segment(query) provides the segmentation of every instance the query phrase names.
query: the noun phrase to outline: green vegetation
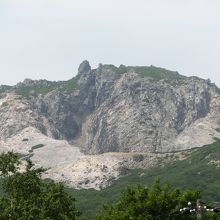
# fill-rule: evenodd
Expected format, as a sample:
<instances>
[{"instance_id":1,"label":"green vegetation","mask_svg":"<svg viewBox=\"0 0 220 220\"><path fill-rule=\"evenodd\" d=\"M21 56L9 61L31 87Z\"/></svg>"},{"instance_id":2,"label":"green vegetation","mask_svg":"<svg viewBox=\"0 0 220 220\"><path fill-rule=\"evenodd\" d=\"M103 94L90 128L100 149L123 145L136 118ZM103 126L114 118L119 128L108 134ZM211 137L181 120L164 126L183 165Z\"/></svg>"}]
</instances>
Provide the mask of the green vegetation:
<instances>
[{"instance_id":1,"label":"green vegetation","mask_svg":"<svg viewBox=\"0 0 220 220\"><path fill-rule=\"evenodd\" d=\"M178 189L173 189L168 185L161 186L159 181L157 181L150 187L139 186L131 188L127 188L120 197L119 201L112 205L104 206L102 210L95 218L97 220L108 220L112 219L117 220L126 220L130 219L143 220L141 219L154 220L156 219L161 220L183 220L187 218L189 220L196 219L196 216L191 214L192 213L182 214L179 210L184 207L185 207L188 201L196 201L199 197L199 192L191 190L189 191L182 191Z\"/></svg>"},{"instance_id":2,"label":"green vegetation","mask_svg":"<svg viewBox=\"0 0 220 220\"><path fill-rule=\"evenodd\" d=\"M137 73L146 77L151 77L157 79L163 79L174 80L187 78L185 77L180 75L176 72L167 70L162 68L151 66L149 67L134 67L134 71Z\"/></svg>"},{"instance_id":3,"label":"green vegetation","mask_svg":"<svg viewBox=\"0 0 220 220\"><path fill-rule=\"evenodd\" d=\"M79 211L75 208L75 200L65 192L62 184L57 184L52 181L46 182L41 180L41 175L44 169L34 169L31 161L27 161L26 169L24 172L20 172L18 166L19 168L20 163L16 154L9 152L9 153L0 155L0 173L2 177L1 182L2 195L0 198L0 219L5 220L11 219L12 220L74 220L80 215Z\"/></svg>"},{"instance_id":4,"label":"green vegetation","mask_svg":"<svg viewBox=\"0 0 220 220\"><path fill-rule=\"evenodd\" d=\"M0 94L6 92L12 88L11 86L4 85L0 85Z\"/></svg>"},{"instance_id":5,"label":"green vegetation","mask_svg":"<svg viewBox=\"0 0 220 220\"><path fill-rule=\"evenodd\" d=\"M45 85L39 85L41 84L34 86L23 86L15 90L18 94L22 96L27 98L31 96L35 96L40 94L44 95L54 90L63 91L69 91L74 90L79 88L78 83L79 76L76 76L69 80L61 82L53 82L47 81L47 86Z\"/></svg>"},{"instance_id":6,"label":"green vegetation","mask_svg":"<svg viewBox=\"0 0 220 220\"><path fill-rule=\"evenodd\" d=\"M199 189L202 193L202 199L215 205L220 205L220 168L215 165L210 163L210 161L215 161L220 160L220 141L217 141L216 143L206 146L199 148L192 153L186 160L173 162L163 167L152 168L147 170L130 170L130 174L117 180L113 185L105 189L98 191L91 189L87 190L83 189L84 190L67 189L67 192L74 196L76 198L78 207L82 210L85 210L85 214L88 216L94 216L102 206L104 204L110 204L118 200L121 192L128 186L135 186L139 184L144 185L151 185L156 178L160 178L162 183L170 183L171 186L186 189Z\"/></svg>"},{"instance_id":7,"label":"green vegetation","mask_svg":"<svg viewBox=\"0 0 220 220\"><path fill-rule=\"evenodd\" d=\"M72 78L72 79L69 80L64 82L62 86L61 88L60 86L60 90L63 91L69 91L77 89L79 89L78 81L79 77L79 75L76 75L78 76Z\"/></svg>"},{"instance_id":8,"label":"green vegetation","mask_svg":"<svg viewBox=\"0 0 220 220\"><path fill-rule=\"evenodd\" d=\"M214 163L220 160L220 140L211 145L205 146L202 148L198 149L192 153L190 157L185 160L181 161L177 161L163 167L153 169L145 172L146 177L143 177L149 179L156 176L160 178L164 182L168 182L174 186L180 186L184 188L197 188L203 192L203 198L208 201L220 202L220 168Z\"/></svg>"},{"instance_id":9,"label":"green vegetation","mask_svg":"<svg viewBox=\"0 0 220 220\"><path fill-rule=\"evenodd\" d=\"M20 95L26 97L30 97L28 96L32 95L47 94L48 93L53 90L54 90L58 87L59 83L57 82L51 82L47 81L48 85L46 86L23 86L17 89L16 88L16 92Z\"/></svg>"},{"instance_id":10,"label":"green vegetation","mask_svg":"<svg viewBox=\"0 0 220 220\"><path fill-rule=\"evenodd\" d=\"M74 90L79 88L78 81L79 77L78 75L67 81L47 81L41 84L40 82L35 85L33 83L33 86L26 86L24 85L17 88L10 86L4 85L0 85L0 94L6 92L7 92L13 89L16 93L24 97L28 98L31 96L36 96L40 94L44 95L54 90L63 91L69 91Z\"/></svg>"},{"instance_id":11,"label":"green vegetation","mask_svg":"<svg viewBox=\"0 0 220 220\"><path fill-rule=\"evenodd\" d=\"M146 67L144 66L136 66L134 67L121 65L118 67L116 67L112 65L106 65L106 67L112 69L112 71L119 74L123 74L129 72L134 72L139 74L145 77L150 77L154 79L160 80L161 79L174 80L181 79L185 79L186 77L181 75L177 72L173 71L170 71L166 69L153 66Z\"/></svg>"},{"instance_id":12,"label":"green vegetation","mask_svg":"<svg viewBox=\"0 0 220 220\"><path fill-rule=\"evenodd\" d=\"M212 144L194 150L188 158L182 161L173 162L163 167L158 167L146 170L140 169L130 170L130 174L117 180L113 185L100 191L92 189L86 190L78 190L70 188L65 188L65 198L68 194L70 198L76 198L76 205L83 213L86 219L94 219L98 212L97 219L109 219L122 220L127 219L128 215L136 216L139 209L139 218L132 219L155 219L153 215L158 209L161 214L168 203L170 212L165 214L176 213L180 206L186 206L186 201L191 200L193 203L199 196L198 191L202 192L201 198L210 205L215 206L220 205L220 167L218 167L220 159L220 140ZM7 213L2 210L13 195L19 195L22 201L17 198L20 205L23 206L22 200L27 198L22 196L27 194L26 188L28 188L24 181L28 181L28 185L34 181L36 184L39 180L44 192L53 193L58 190L58 195L64 193L62 184L60 187L52 181L43 182L36 178L40 178L41 170L33 170L29 177L25 175L33 169L27 168L24 174L17 172L18 156L8 152L7 156L0 156L0 170L5 179L0 178L0 184L4 187L0 187L0 194L4 195L4 199L0 199L0 213ZM10 180L10 187L15 187L7 190L2 182L9 181L7 174L10 172L15 173ZM153 182L159 177L162 184L169 182L170 186L161 186L157 181L154 185ZM44 185L51 183L55 188L51 191L47 191L49 185ZM23 207L29 214L29 208L33 208L32 205ZM162 216L160 219L177 219L173 217ZM207 219L219 219L219 214L218 217L209 216ZM41 202L45 197L38 196ZM184 188L184 192L175 188ZM5 195L7 195L6 203L1 203L5 201ZM151 205L157 209L152 211ZM82 216L76 219L85 219ZM36 199L34 193L32 198ZM153 184L153 187L146 187ZM13 211L9 207L7 210ZM49 219L59 219L54 217ZM170 202L172 199L175 203ZM106 208L102 208L104 204ZM40 212L37 207L38 213ZM31 163L29 166L32 167Z\"/></svg>"}]
</instances>

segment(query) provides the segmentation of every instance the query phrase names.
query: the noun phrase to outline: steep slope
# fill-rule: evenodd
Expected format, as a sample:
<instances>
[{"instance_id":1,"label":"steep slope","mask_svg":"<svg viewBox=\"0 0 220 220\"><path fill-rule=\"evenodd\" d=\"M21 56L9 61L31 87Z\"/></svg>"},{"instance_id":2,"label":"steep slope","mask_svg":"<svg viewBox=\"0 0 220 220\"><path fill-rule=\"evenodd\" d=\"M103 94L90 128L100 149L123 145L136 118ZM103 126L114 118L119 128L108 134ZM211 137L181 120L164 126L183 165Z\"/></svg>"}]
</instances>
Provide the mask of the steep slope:
<instances>
[{"instance_id":1,"label":"steep slope","mask_svg":"<svg viewBox=\"0 0 220 220\"><path fill-rule=\"evenodd\" d=\"M217 92L217 88L208 81L195 78L186 78L173 73L173 79L167 78L159 79L146 76L146 74L134 73L135 69L128 69L128 71L122 74L117 73L113 67L108 65L101 66L97 69L93 70L86 66L86 71L80 70L78 83L80 88L73 95L55 92L49 94L42 99L42 105L46 106L48 116L54 121L58 122L56 128L64 137L70 140L74 139L84 152L93 154L116 151L121 152L159 152L188 149L190 147L196 147L212 142L212 137L220 135L214 130L219 127L219 107L220 99ZM204 130L203 137L200 142L195 142L201 130ZM56 106L51 105L51 100L56 100ZM155 67L154 71L158 71Z\"/></svg>"},{"instance_id":2,"label":"steep slope","mask_svg":"<svg viewBox=\"0 0 220 220\"><path fill-rule=\"evenodd\" d=\"M44 80L37 81L27 80L12 87L3 87L8 93L2 95L0 110L1 116L0 122L1 128L0 135L1 139L5 139L27 127L34 127L40 130L43 134L56 139L64 139L76 144L86 153L91 154L110 152L162 152L182 150L200 146L213 142L213 137L219 137L220 117L220 98L217 87L209 81L193 77L183 77L176 72L154 67L128 67L124 66L116 67L112 65L101 65L92 71L87 60L80 65L78 75L74 78L65 82L51 82ZM202 133L202 138L198 138Z\"/></svg>"},{"instance_id":3,"label":"steep slope","mask_svg":"<svg viewBox=\"0 0 220 220\"><path fill-rule=\"evenodd\" d=\"M202 119L206 117L205 121L200 122L204 124L208 121L215 126L217 126L218 116L214 114L214 120L212 121L212 111L215 112L214 106L216 102L219 103L219 97L215 97L216 94L213 87L204 80L190 79L173 82L161 80L153 80L134 73L126 73L116 80L107 80L104 85L100 89L105 98L98 106L97 110L91 115L83 125L82 130L82 136L85 140L83 143L88 153L100 153L108 151L145 152L158 152L171 151L177 148L181 150L198 146L192 143L194 138L191 139L187 144L183 142L184 137L179 140L177 145L174 143L179 135L186 129L190 128L198 119ZM99 91L97 97L103 97ZM101 77L105 78L102 73ZM108 90L104 91L107 86Z\"/></svg>"},{"instance_id":4,"label":"steep slope","mask_svg":"<svg viewBox=\"0 0 220 220\"><path fill-rule=\"evenodd\" d=\"M37 165L52 169L48 172L48 177L63 181L72 186L88 188L92 187L99 189L109 185L113 180L126 173L125 170L135 164L135 167L147 167L169 161L169 154L168 159L164 158L163 153L168 152L178 152L212 143L216 138L220 138L220 100L219 89L208 80L204 80L196 77L186 77L175 72L153 66L147 67L140 67L104 65L100 64L97 69L91 69L88 60L80 64L77 76L67 81L52 82L45 80L33 80L27 79L15 86L0 86L0 152L11 150L31 158ZM138 162L134 160L136 154L142 155L142 159ZM81 184L82 172L86 179ZM109 152L114 152L113 156L106 155ZM91 176L87 176L91 170ZM97 156L88 155L101 154ZM181 159L182 155L177 157ZM86 166L85 170L82 166Z\"/></svg>"}]
</instances>

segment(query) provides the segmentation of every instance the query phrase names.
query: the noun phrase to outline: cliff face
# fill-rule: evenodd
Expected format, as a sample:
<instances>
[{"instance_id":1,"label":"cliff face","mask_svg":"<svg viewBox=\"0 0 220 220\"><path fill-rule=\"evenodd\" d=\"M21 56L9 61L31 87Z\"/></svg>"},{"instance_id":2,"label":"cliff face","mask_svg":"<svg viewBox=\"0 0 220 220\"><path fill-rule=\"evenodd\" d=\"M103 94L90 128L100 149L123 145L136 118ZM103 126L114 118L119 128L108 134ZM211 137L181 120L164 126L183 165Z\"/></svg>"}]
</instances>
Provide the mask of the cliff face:
<instances>
[{"instance_id":1,"label":"cliff face","mask_svg":"<svg viewBox=\"0 0 220 220\"><path fill-rule=\"evenodd\" d=\"M101 65L92 71L87 60L80 65L78 74L75 78L67 82L49 82L44 80L38 81L27 80L2 92L0 103L0 124L1 128L0 135L1 140L7 139L28 127L35 127L44 134L55 139L65 139L74 144L87 154L97 154L107 152L139 152L143 153L152 152L160 152L182 150L200 146L213 142L213 137L219 137L220 119L220 97L218 93L218 88L207 80L200 79L195 77L183 77L177 73L154 67L129 67L121 66L117 68L111 65Z\"/></svg>"},{"instance_id":2,"label":"cliff face","mask_svg":"<svg viewBox=\"0 0 220 220\"><path fill-rule=\"evenodd\" d=\"M104 73L98 78L96 78L97 98L96 105L96 109L87 119L83 125L82 130L82 137L84 140L83 144L87 152L92 153L100 153L108 151L145 152L169 151L175 149L174 142L178 135L199 119L205 117L209 114L212 98L215 93L214 89L206 81L202 80L189 79L177 81L173 85L163 80L159 81L146 78L134 73L126 73L119 76L111 72L110 77L106 77Z\"/></svg>"}]
</instances>

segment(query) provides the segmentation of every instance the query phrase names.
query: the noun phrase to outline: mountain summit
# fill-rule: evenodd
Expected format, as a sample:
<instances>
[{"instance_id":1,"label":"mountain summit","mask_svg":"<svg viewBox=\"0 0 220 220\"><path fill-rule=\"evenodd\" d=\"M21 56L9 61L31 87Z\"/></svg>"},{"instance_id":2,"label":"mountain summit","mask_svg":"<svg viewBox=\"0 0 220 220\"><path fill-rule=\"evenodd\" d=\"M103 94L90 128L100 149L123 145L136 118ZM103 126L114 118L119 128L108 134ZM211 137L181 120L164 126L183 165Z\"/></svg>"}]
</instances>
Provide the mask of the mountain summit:
<instances>
[{"instance_id":1,"label":"mountain summit","mask_svg":"<svg viewBox=\"0 0 220 220\"><path fill-rule=\"evenodd\" d=\"M12 87L0 86L0 133L1 151L12 149L22 154L31 154L35 163L49 167L77 160L85 154L100 154L110 152L141 154L147 155L168 152L176 152L198 147L214 142L214 138L220 138L220 100L219 89L209 81L195 77L185 77L176 72L152 66L148 67L140 66L126 66L122 65L118 66L100 64L97 69L91 69L89 61L84 61L80 64L77 76L67 81L52 82L45 80L27 80ZM51 159L47 163L42 159L46 157Z\"/></svg>"}]
</instances>

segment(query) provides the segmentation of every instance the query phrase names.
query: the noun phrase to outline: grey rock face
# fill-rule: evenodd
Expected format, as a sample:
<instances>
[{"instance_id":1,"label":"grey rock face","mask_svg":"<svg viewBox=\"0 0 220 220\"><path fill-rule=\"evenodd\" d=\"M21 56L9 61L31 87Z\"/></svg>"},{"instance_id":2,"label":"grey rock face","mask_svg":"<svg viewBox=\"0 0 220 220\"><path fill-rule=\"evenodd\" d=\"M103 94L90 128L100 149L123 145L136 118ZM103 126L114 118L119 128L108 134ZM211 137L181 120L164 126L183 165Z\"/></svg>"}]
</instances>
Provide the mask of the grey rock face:
<instances>
[{"instance_id":1,"label":"grey rock face","mask_svg":"<svg viewBox=\"0 0 220 220\"><path fill-rule=\"evenodd\" d=\"M97 154L107 152L159 152L181 150L196 147L194 140L196 136L190 136L190 131L195 131L199 126L197 121L201 120L205 128L210 130L206 133L212 138L205 138L201 144L208 144L213 137L218 135L215 129L220 127L220 100L216 86L210 83L210 81L192 77L182 77L175 72L175 79L171 81L172 74L171 72L168 79L154 78L152 75L148 76L136 72L137 67L133 68L129 67L129 72L124 65L117 68L111 65L101 65L96 69L92 70L87 60L80 64L77 80L78 87L71 90L63 90L55 89L45 94L34 96L29 99L23 98L18 99L17 106L24 102L20 116L17 107L9 104L12 115L6 116L9 111L9 107L0 106L0 110L1 116L0 123L2 127L1 138L6 138L24 128L30 126L36 127L43 133L56 139L66 139L80 147L85 153L92 154ZM39 83L27 80L24 85L37 85ZM184 142L187 134L189 138Z\"/></svg>"},{"instance_id":2,"label":"grey rock face","mask_svg":"<svg viewBox=\"0 0 220 220\"><path fill-rule=\"evenodd\" d=\"M149 152L168 151L173 148L172 143L181 132L195 122L198 118L206 117L210 110L210 102L212 94L212 88L203 80L196 80L190 79L181 84L174 86L162 81L153 81L139 76L135 74L124 74L120 79L116 80L108 90L109 95L105 95L105 99L95 112L90 116L84 126L82 136L86 137L85 147L88 153L102 153L108 151L122 151ZM97 97L101 96L99 93Z\"/></svg>"},{"instance_id":3,"label":"grey rock face","mask_svg":"<svg viewBox=\"0 0 220 220\"><path fill-rule=\"evenodd\" d=\"M86 73L90 71L91 69L91 67L88 61L86 60L84 61L80 64L80 65L78 69L78 73Z\"/></svg>"}]
</instances>

